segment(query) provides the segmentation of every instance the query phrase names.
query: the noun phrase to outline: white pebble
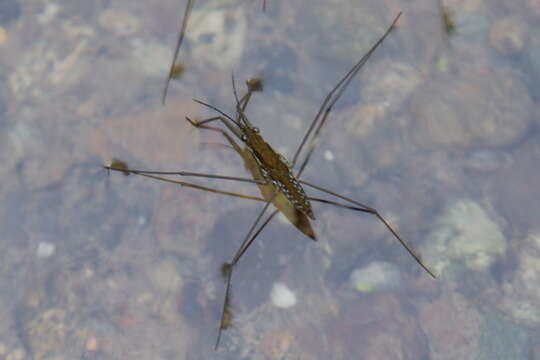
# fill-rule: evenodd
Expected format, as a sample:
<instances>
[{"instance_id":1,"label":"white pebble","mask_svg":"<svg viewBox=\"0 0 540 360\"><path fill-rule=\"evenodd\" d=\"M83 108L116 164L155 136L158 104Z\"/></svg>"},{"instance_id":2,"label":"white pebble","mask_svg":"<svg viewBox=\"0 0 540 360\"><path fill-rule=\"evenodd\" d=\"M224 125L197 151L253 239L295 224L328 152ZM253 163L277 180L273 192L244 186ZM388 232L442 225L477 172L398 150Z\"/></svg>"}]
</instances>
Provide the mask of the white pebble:
<instances>
[{"instance_id":1,"label":"white pebble","mask_svg":"<svg viewBox=\"0 0 540 360\"><path fill-rule=\"evenodd\" d=\"M40 242L37 248L37 256L40 258L45 258L49 257L54 254L55 250L55 245L51 243L47 242Z\"/></svg>"},{"instance_id":2,"label":"white pebble","mask_svg":"<svg viewBox=\"0 0 540 360\"><path fill-rule=\"evenodd\" d=\"M399 286L401 278L400 273L396 266L390 263L379 261L374 261L368 265L353 271L350 277L351 284L358 292L367 293L387 289Z\"/></svg>"},{"instance_id":3,"label":"white pebble","mask_svg":"<svg viewBox=\"0 0 540 360\"><path fill-rule=\"evenodd\" d=\"M333 161L335 159L334 155L330 150L327 150L324 152L324 156L325 160L329 161Z\"/></svg>"},{"instance_id":4,"label":"white pebble","mask_svg":"<svg viewBox=\"0 0 540 360\"><path fill-rule=\"evenodd\" d=\"M280 308L289 308L293 306L297 303L297 298L295 294L284 284L280 282L276 282L273 286L270 297L273 305Z\"/></svg>"},{"instance_id":5,"label":"white pebble","mask_svg":"<svg viewBox=\"0 0 540 360\"><path fill-rule=\"evenodd\" d=\"M41 14L36 15L38 21L42 24L46 24L53 20L61 9L59 5L53 2L50 2L45 5L43 10Z\"/></svg>"}]
</instances>

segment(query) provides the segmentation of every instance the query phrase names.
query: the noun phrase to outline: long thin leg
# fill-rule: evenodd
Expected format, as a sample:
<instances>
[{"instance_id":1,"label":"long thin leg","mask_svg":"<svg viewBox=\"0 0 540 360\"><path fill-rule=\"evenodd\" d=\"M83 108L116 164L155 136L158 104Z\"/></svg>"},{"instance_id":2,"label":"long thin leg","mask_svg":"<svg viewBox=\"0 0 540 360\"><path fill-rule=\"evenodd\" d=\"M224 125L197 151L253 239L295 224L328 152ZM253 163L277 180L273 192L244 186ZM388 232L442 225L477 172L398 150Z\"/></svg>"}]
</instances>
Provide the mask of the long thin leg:
<instances>
[{"instance_id":1,"label":"long thin leg","mask_svg":"<svg viewBox=\"0 0 540 360\"><path fill-rule=\"evenodd\" d=\"M162 96L162 103L165 104L166 99L171 78L172 78L173 74L180 48L184 38L186 29L188 24L188 22L195 0L188 0L185 10L182 22L181 29L177 42L170 69L169 73L167 77Z\"/></svg>"},{"instance_id":2,"label":"long thin leg","mask_svg":"<svg viewBox=\"0 0 540 360\"><path fill-rule=\"evenodd\" d=\"M206 125L203 125L192 120L188 117L184 118L194 127L213 131L218 132L224 137L226 138L226 139L237 153L240 154L242 153L242 149L226 131L220 128ZM218 121L218 117L214 119Z\"/></svg>"},{"instance_id":3,"label":"long thin leg","mask_svg":"<svg viewBox=\"0 0 540 360\"><path fill-rule=\"evenodd\" d=\"M365 209L366 209L367 212L372 212L376 210L364 204L341 195L317 185L308 182L303 180L299 180L299 182L307 186L328 194L339 198L346 201L353 203L356 205L360 206Z\"/></svg>"},{"instance_id":4,"label":"long thin leg","mask_svg":"<svg viewBox=\"0 0 540 360\"><path fill-rule=\"evenodd\" d=\"M306 216L295 209L283 195L283 199L275 199L274 205L280 210L297 229L313 240L316 240L316 236ZM253 178L259 180L267 181L264 177L259 168L260 165L253 154L251 149L247 148L240 151L237 146L235 149L239 155L243 158L246 169L251 173ZM235 90L235 99L237 103L237 116L242 116L247 124L248 120L242 112L248 104L250 98L246 95L239 100ZM264 198L268 199L272 194L272 184L268 183L266 184L259 184L259 188ZM248 81L248 93L258 91L263 87L259 79L252 81ZM231 141L230 137L221 128L211 128L211 130L217 131L228 137L228 141ZM230 145L234 145L232 141ZM254 82L259 83L254 85ZM235 89L234 84L232 89ZM190 122L195 126L197 125Z\"/></svg>"},{"instance_id":5,"label":"long thin leg","mask_svg":"<svg viewBox=\"0 0 540 360\"><path fill-rule=\"evenodd\" d=\"M195 99L193 100L216 111L224 116L215 117L197 122L194 121L187 117L186 118L193 126L210 130L217 131L223 134L232 145L235 150L240 151L239 147L229 135L222 129L205 125L203 124L213 121L220 120L228 127L231 125L227 122L230 121L238 123L221 110L211 105ZM273 195L267 202L267 203L252 226L246 237L246 239L238 251L233 260L232 265L236 263L251 243L251 242L244 248L246 241L250 237L251 233L258 223L266 210L270 204L274 199L276 195ZM239 115L244 117L243 112L246 108L250 99L250 95L253 91L250 91L240 99L238 98L233 74L232 79L233 89ZM260 181L252 180L252 182L261 183Z\"/></svg>"},{"instance_id":6,"label":"long thin leg","mask_svg":"<svg viewBox=\"0 0 540 360\"><path fill-rule=\"evenodd\" d=\"M372 54L385 39L393 29L395 25L402 13L400 12L393 21L392 23L385 33L372 47L353 67L338 83L330 92L326 97L304 137L293 158L292 165L295 166L299 156L303 148L312 134L313 133L307 155L303 162L297 175L299 177L307 164L315 147L315 141L327 118L333 107L355 76L367 61Z\"/></svg>"},{"instance_id":7,"label":"long thin leg","mask_svg":"<svg viewBox=\"0 0 540 360\"><path fill-rule=\"evenodd\" d=\"M218 335L216 340L215 349L216 350L218 349L222 333L223 330L227 329L230 324L232 314L230 307L230 292L232 272L232 268L227 268L226 277L226 288L225 295L220 323L218 331Z\"/></svg>"},{"instance_id":8,"label":"long thin leg","mask_svg":"<svg viewBox=\"0 0 540 360\"><path fill-rule=\"evenodd\" d=\"M227 281L225 296L219 328L215 348L218 348L221 337L222 331L227 328L230 321L231 312L230 308L230 290L233 268L259 234L270 221L278 212L278 210L274 211L254 234L252 237L251 235L265 212L277 195L277 193L270 197L249 230L243 242L235 254L232 261L225 265ZM194 126L203 128L219 132L229 141L235 150L240 153L239 147L230 136L222 129L201 124L201 122L197 123L186 117L187 120ZM239 101L235 90L235 97L237 104L237 110L240 116L247 105L249 97L245 96ZM205 122L216 120L226 121L221 117L216 118L206 120Z\"/></svg>"},{"instance_id":9,"label":"long thin leg","mask_svg":"<svg viewBox=\"0 0 540 360\"><path fill-rule=\"evenodd\" d=\"M143 171L124 168L118 168L111 166L104 166L105 169L120 172L127 174L131 173L142 176L187 187L229 196L260 201L266 201L265 199L253 196L220 190L186 182L178 181L158 176L155 174L168 175L182 175L181 172L159 172ZM242 155L242 149L227 132L220 128L200 124L186 117L186 120L192 125L196 127L218 132L223 135L238 154ZM183 172L187 176L201 176L251 182L259 184L260 182L256 180L237 178L206 174L187 173ZM206 122L216 120L220 120L226 123L223 118L219 117L211 119L207 119Z\"/></svg>"},{"instance_id":10,"label":"long thin leg","mask_svg":"<svg viewBox=\"0 0 540 360\"><path fill-rule=\"evenodd\" d=\"M109 170L116 171L124 173L131 173L142 176L182 186L201 190L224 195L258 201L266 201L265 199L253 196L247 195L215 189L195 184L179 181L174 180L163 177L148 174L129 169L121 168L115 168L103 166Z\"/></svg>"},{"instance_id":11,"label":"long thin leg","mask_svg":"<svg viewBox=\"0 0 540 360\"><path fill-rule=\"evenodd\" d=\"M191 120L188 116L185 117L188 122L195 127L200 128L204 128L205 124L215 121L221 121L237 138L242 139L242 133L240 127L236 121L231 118L225 113L221 112L225 116L218 116L198 121ZM238 127L232 126L231 122L235 124ZM194 101L199 102L198 100ZM200 102L200 103L205 104L201 102Z\"/></svg>"},{"instance_id":12,"label":"long thin leg","mask_svg":"<svg viewBox=\"0 0 540 360\"><path fill-rule=\"evenodd\" d=\"M368 213L372 213L372 211L367 209L363 207L360 207L349 205L344 204L336 202L326 199L314 197L309 197L307 198L311 201L318 202L331 205L342 208L356 211Z\"/></svg>"},{"instance_id":13,"label":"long thin leg","mask_svg":"<svg viewBox=\"0 0 540 360\"><path fill-rule=\"evenodd\" d=\"M176 172L162 171L152 171L132 169L118 168L111 166L104 166L104 168L108 170L123 171L124 173L128 173L132 172L141 175L141 174L158 175L174 175L190 177L200 177L216 179L237 181L240 182L246 182L258 184L265 184L266 182L261 180L257 180L246 178L226 176L220 175L199 173L180 171Z\"/></svg>"},{"instance_id":14,"label":"long thin leg","mask_svg":"<svg viewBox=\"0 0 540 360\"><path fill-rule=\"evenodd\" d=\"M253 236L251 235L267 209L275 198L277 193L270 197L249 230L244 240L230 263L223 265L226 277L226 289L222 312L215 349L217 349L220 342L222 331L228 327L230 323L232 314L230 307L230 291L233 268L255 239L275 215L279 210L274 211ZM212 109L223 115L198 122L193 121L187 117L186 118L193 126L219 132L228 140L236 151L243 157L241 149L231 137L223 129L204 125L209 122L219 120L223 122L236 136L241 138L236 130L231 129L228 119L237 125L240 118L246 119L243 113L249 101L251 92L250 91L243 97L239 101L234 83L234 75L233 77L233 87L237 111L237 121L233 120L225 113L213 106L197 100L195 101Z\"/></svg>"},{"instance_id":15,"label":"long thin leg","mask_svg":"<svg viewBox=\"0 0 540 360\"><path fill-rule=\"evenodd\" d=\"M230 292L232 277L232 272L237 262L251 244L279 211L280 210L275 210L261 225L251 237L251 233L255 227L261 216L259 216L253 225L244 242L238 250L232 262L228 264L225 264L224 268L226 272L226 290L221 319L216 342L215 349L218 348L223 330L224 330L228 327L230 319L226 318L231 315L230 313ZM263 214L267 207L266 205L265 208L259 215ZM266 204L269 205L270 201Z\"/></svg>"},{"instance_id":16,"label":"long thin leg","mask_svg":"<svg viewBox=\"0 0 540 360\"><path fill-rule=\"evenodd\" d=\"M377 210L366 205L344 196L323 188L319 186L300 180L301 183L305 185L316 189L320 191L336 197L356 205L360 207L365 209L365 212L375 215L386 227L394 236L423 269L430 275L434 278L436 278L433 272L423 263L421 259L394 230L385 219L381 216Z\"/></svg>"},{"instance_id":17,"label":"long thin leg","mask_svg":"<svg viewBox=\"0 0 540 360\"><path fill-rule=\"evenodd\" d=\"M226 264L222 268L226 276L226 290L222 314L218 331L218 335L215 347L217 349L220 341L222 330L227 328L228 324L226 323L227 311L227 307L230 306L230 300L229 296L233 269L236 264L255 239L278 211L277 209L252 236L252 234L259 222L277 194L276 192L266 203L264 207L260 212L250 228L244 240L236 252L231 262Z\"/></svg>"},{"instance_id":18,"label":"long thin leg","mask_svg":"<svg viewBox=\"0 0 540 360\"><path fill-rule=\"evenodd\" d=\"M200 128L213 131L218 132L223 135L233 148L240 156L244 161L246 165L247 163L247 159L246 161L245 155L242 149L226 131L220 128L206 125L201 125L200 123L196 123L192 120L186 116L186 120L192 125L198 128ZM253 180L258 182L260 180ZM218 118L215 119L218 120Z\"/></svg>"},{"instance_id":19,"label":"long thin leg","mask_svg":"<svg viewBox=\"0 0 540 360\"><path fill-rule=\"evenodd\" d=\"M249 89L247 93L239 101L234 80L234 73L232 79L233 92L235 97L237 110L236 119L231 118L228 114L214 106L197 99L192 100L219 113L222 116L218 116L196 122L186 117L186 118L194 127L202 127L207 123L218 120L223 122L230 131L234 133L237 138L242 139L243 135L242 130L241 119L248 127L254 127L252 125L244 114L244 112L249 102L251 95L254 90ZM235 128L232 124L236 125Z\"/></svg>"},{"instance_id":20,"label":"long thin leg","mask_svg":"<svg viewBox=\"0 0 540 360\"><path fill-rule=\"evenodd\" d=\"M237 109L240 105L240 102L237 91L235 81L234 72L231 73L231 78L233 93L236 103L236 104ZM249 92L248 93L249 95ZM247 97L247 94L246 95Z\"/></svg>"},{"instance_id":21,"label":"long thin leg","mask_svg":"<svg viewBox=\"0 0 540 360\"><path fill-rule=\"evenodd\" d=\"M244 254L251 245L256 238L268 223L280 210L275 210L273 214L267 218L261 227L257 230L252 237L251 234L262 217L265 212L267 207L262 210L258 218L253 224L244 241L240 247L237 251L233 260L230 264L234 267L236 264ZM267 203L270 204L273 198Z\"/></svg>"},{"instance_id":22,"label":"long thin leg","mask_svg":"<svg viewBox=\"0 0 540 360\"><path fill-rule=\"evenodd\" d=\"M251 244L255 239L262 229L259 229L252 238L252 234L259 222L270 205L277 195L279 193L274 193L266 202L264 207L259 213L256 219L251 226L242 243L236 252L232 260L229 264L230 268L234 267L239 260ZM267 218L266 224L269 220Z\"/></svg>"},{"instance_id":23,"label":"long thin leg","mask_svg":"<svg viewBox=\"0 0 540 360\"><path fill-rule=\"evenodd\" d=\"M237 109L236 107L238 121L242 120L242 122L251 128L256 128L249 120L245 114L245 109L251 98L252 91L248 91L248 93L239 101L243 101L242 106L241 103L237 101Z\"/></svg>"}]
</instances>

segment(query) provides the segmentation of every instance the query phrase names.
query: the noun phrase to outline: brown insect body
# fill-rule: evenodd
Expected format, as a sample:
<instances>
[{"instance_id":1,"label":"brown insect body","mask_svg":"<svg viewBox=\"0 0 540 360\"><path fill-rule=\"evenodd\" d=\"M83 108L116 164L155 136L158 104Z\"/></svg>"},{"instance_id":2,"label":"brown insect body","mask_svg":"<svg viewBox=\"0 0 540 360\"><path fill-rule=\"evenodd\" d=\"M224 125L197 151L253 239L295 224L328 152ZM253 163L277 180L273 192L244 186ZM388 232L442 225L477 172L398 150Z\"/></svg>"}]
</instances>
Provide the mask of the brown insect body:
<instances>
[{"instance_id":1,"label":"brown insect body","mask_svg":"<svg viewBox=\"0 0 540 360\"><path fill-rule=\"evenodd\" d=\"M259 133L258 128L252 128L247 126L242 129L246 145L250 148L260 165L261 172L265 180L271 181L277 191L283 193L296 209L312 219L315 219L311 205L303 188L294 175L291 169L284 159L284 157L275 151L262 137Z\"/></svg>"},{"instance_id":2,"label":"brown insect body","mask_svg":"<svg viewBox=\"0 0 540 360\"><path fill-rule=\"evenodd\" d=\"M239 154L242 158L246 169L252 176L254 180L264 181L257 185L264 199L267 201L273 198L272 203L290 222L294 226L300 231L313 240L316 240L316 235L311 225L308 217L303 212L299 211L285 195L271 180L268 175L263 175L260 162L250 148L247 145Z\"/></svg>"}]
</instances>

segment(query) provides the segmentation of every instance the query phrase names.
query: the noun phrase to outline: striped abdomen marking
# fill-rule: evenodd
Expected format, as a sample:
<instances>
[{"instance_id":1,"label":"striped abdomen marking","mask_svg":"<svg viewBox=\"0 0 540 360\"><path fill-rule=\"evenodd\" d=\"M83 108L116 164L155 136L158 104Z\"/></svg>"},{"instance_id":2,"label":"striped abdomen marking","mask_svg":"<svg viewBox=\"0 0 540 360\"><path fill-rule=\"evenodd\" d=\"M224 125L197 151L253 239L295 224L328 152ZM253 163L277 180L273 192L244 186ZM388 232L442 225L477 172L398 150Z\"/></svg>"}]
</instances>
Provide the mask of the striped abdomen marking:
<instances>
[{"instance_id":1,"label":"striped abdomen marking","mask_svg":"<svg viewBox=\"0 0 540 360\"><path fill-rule=\"evenodd\" d=\"M255 156L260 163L261 167L261 172L265 178L273 183L276 188L286 196L289 201L294 205L296 209L300 211L310 218L315 219L310 203L306 195L304 190L280 154L277 153L269 144L265 142L259 134L248 130L246 133L246 143L253 152Z\"/></svg>"}]
</instances>

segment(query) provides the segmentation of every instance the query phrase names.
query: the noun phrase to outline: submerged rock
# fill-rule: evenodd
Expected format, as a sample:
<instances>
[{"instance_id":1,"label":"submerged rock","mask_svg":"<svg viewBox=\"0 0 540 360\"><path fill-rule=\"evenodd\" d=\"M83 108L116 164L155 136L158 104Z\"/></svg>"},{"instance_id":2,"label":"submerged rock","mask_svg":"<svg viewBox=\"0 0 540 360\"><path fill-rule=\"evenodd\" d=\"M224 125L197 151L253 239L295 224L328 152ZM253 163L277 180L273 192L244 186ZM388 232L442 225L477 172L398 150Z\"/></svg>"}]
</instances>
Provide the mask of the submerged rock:
<instances>
[{"instance_id":1,"label":"submerged rock","mask_svg":"<svg viewBox=\"0 0 540 360\"><path fill-rule=\"evenodd\" d=\"M454 79L447 78L432 81L418 88L410 103L410 111L415 123L413 135L416 143L422 147L432 149L444 148L463 151L472 148L510 146L522 138L533 121L533 116L535 109L527 88L518 74L508 69L499 69L486 74L479 70L464 72L461 77Z\"/></svg>"},{"instance_id":2,"label":"submerged rock","mask_svg":"<svg viewBox=\"0 0 540 360\"><path fill-rule=\"evenodd\" d=\"M281 308L289 308L294 306L297 302L297 298L295 293L291 290L284 283L278 282L273 285L270 296L272 302L274 306Z\"/></svg>"},{"instance_id":3,"label":"submerged rock","mask_svg":"<svg viewBox=\"0 0 540 360\"><path fill-rule=\"evenodd\" d=\"M245 46L245 41L247 34L247 22L245 13L242 8L232 10L228 9L214 9L210 10L200 9L193 10L190 21L190 31L186 32L186 37L190 42L192 49L192 55L194 59L204 59L221 69L225 69L235 66L238 62L243 53Z\"/></svg>"},{"instance_id":4,"label":"submerged rock","mask_svg":"<svg viewBox=\"0 0 540 360\"><path fill-rule=\"evenodd\" d=\"M437 227L429 236L428 246L424 257L429 260L436 273L441 274L450 264L462 263L469 269L483 271L493 264L495 260L506 252L507 241L499 226L488 214L485 209L475 202L468 200L461 200L453 204L435 221Z\"/></svg>"},{"instance_id":5,"label":"submerged rock","mask_svg":"<svg viewBox=\"0 0 540 360\"><path fill-rule=\"evenodd\" d=\"M350 282L353 288L360 292L367 293L379 291L397 286L400 280L400 274L395 265L385 262L375 261L364 267L353 271L350 277Z\"/></svg>"},{"instance_id":6,"label":"submerged rock","mask_svg":"<svg viewBox=\"0 0 540 360\"><path fill-rule=\"evenodd\" d=\"M540 290L537 285L540 281L540 231L530 235L520 243L525 243L518 255L518 263L517 268L512 277L502 284L502 289L503 295L500 300L498 307L513 318L517 322L529 326L537 326L540 322L540 312L539 308L540 300Z\"/></svg>"}]
</instances>

